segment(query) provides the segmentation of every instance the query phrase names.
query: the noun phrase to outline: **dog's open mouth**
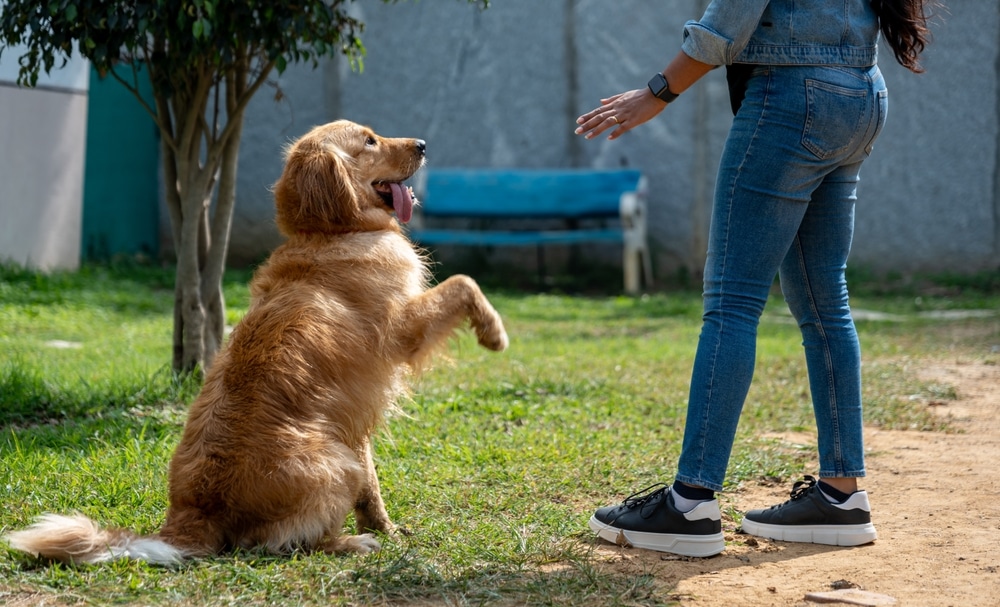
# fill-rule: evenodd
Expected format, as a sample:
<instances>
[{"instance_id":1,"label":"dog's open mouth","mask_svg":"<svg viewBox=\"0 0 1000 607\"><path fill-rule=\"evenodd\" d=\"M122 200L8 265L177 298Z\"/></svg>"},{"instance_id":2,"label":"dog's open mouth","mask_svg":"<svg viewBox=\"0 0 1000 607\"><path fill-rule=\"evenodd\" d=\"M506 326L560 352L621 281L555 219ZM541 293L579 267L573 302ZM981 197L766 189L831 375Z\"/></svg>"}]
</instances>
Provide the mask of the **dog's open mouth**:
<instances>
[{"instance_id":1,"label":"dog's open mouth","mask_svg":"<svg viewBox=\"0 0 1000 607\"><path fill-rule=\"evenodd\" d=\"M397 217L401 222L405 223L411 220L414 200L411 188L399 182L376 181L372 185L374 189L384 201L386 205L392 208L395 212Z\"/></svg>"}]
</instances>

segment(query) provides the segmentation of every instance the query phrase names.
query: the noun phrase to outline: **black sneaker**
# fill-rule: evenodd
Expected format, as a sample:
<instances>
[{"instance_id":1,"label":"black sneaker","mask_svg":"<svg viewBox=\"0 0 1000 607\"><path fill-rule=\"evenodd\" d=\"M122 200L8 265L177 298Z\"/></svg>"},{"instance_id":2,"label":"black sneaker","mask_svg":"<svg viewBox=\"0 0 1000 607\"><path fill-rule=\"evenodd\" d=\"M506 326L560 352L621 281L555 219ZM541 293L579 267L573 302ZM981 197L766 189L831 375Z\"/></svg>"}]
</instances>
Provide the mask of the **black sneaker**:
<instances>
[{"instance_id":1,"label":"black sneaker","mask_svg":"<svg viewBox=\"0 0 1000 607\"><path fill-rule=\"evenodd\" d=\"M688 513L681 512L676 508L669 486L660 484L649 487L625 499L622 504L598 509L589 521L589 527L603 539L618 544L694 557L708 557L722 552L725 547L724 538L721 528L721 516L717 499L702 502Z\"/></svg>"},{"instance_id":2,"label":"black sneaker","mask_svg":"<svg viewBox=\"0 0 1000 607\"><path fill-rule=\"evenodd\" d=\"M871 520L869 500L866 491L857 491L841 504L832 503L821 492L814 477L806 475L805 480L796 482L793 486L790 499L782 504L765 509L751 510L745 514L742 525L743 533L776 540L842 546L856 546L872 542L878 537Z\"/></svg>"}]
</instances>

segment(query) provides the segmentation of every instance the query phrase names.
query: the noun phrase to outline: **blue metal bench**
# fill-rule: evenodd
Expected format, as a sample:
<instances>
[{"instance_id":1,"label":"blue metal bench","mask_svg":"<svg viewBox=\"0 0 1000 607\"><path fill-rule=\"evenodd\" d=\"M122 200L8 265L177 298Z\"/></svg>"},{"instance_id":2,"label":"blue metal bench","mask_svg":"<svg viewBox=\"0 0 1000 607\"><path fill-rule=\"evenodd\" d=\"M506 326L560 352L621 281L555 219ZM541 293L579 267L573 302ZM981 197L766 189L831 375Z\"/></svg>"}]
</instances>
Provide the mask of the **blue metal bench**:
<instances>
[{"instance_id":1,"label":"blue metal bench","mask_svg":"<svg viewBox=\"0 0 1000 607\"><path fill-rule=\"evenodd\" d=\"M652 282L652 275L646 236L646 180L638 170L532 169L425 169L418 174L414 189L420 202L409 225L409 234L412 240L425 247L440 245L478 246L537 246L600 242L622 243L624 287L627 293L640 292L640 267L647 286ZM488 220L561 220L557 229L494 229ZM456 218L482 221L465 221L461 229L431 228L426 223L435 218Z\"/></svg>"}]
</instances>

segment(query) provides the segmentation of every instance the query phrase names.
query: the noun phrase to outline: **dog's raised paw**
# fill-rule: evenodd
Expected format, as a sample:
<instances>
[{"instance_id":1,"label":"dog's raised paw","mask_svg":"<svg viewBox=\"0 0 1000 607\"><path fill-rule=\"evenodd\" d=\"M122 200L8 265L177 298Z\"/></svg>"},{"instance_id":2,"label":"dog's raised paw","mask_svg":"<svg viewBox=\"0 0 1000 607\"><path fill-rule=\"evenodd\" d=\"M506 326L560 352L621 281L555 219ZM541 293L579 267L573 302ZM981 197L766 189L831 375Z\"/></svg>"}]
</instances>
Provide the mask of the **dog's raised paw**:
<instances>
[{"instance_id":1,"label":"dog's raised paw","mask_svg":"<svg viewBox=\"0 0 1000 607\"><path fill-rule=\"evenodd\" d=\"M490 350L499 352L505 350L509 345L509 338L502 325L497 329L480 334L478 341L484 347Z\"/></svg>"}]
</instances>

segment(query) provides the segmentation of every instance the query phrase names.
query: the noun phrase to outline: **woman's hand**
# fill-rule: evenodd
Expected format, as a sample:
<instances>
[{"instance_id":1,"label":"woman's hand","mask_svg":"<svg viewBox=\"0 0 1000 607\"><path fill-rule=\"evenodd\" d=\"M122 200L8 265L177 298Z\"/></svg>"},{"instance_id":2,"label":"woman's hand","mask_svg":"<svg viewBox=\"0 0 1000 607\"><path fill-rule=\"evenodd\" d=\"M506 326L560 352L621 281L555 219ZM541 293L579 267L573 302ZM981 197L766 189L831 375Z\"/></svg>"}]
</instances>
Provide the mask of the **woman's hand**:
<instances>
[{"instance_id":1,"label":"woman's hand","mask_svg":"<svg viewBox=\"0 0 1000 607\"><path fill-rule=\"evenodd\" d=\"M584 114L577 119L578 127L574 133L583 135L590 140L609 129L614 129L607 138L613 140L635 127L646 122L656 116L666 107L667 103L655 97L647 87L622 93L601 100L601 106Z\"/></svg>"},{"instance_id":2,"label":"woman's hand","mask_svg":"<svg viewBox=\"0 0 1000 607\"><path fill-rule=\"evenodd\" d=\"M608 139L613 140L625 133L657 116L668 104L655 97L648 87L644 87L601 100L601 106L577 118L578 127L574 132L591 139L613 127ZM662 72L669 84L669 90L677 94L681 93L716 66L700 62L679 51L675 57Z\"/></svg>"}]
</instances>

